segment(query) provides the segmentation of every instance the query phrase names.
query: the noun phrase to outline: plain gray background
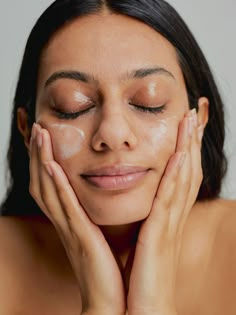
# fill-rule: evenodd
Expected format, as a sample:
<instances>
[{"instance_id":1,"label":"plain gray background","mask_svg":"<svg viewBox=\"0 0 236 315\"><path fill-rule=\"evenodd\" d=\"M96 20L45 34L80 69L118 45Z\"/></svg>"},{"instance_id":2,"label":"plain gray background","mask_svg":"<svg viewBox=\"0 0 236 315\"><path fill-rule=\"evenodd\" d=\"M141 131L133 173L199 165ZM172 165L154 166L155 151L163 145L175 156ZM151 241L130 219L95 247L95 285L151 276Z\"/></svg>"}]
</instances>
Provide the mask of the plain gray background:
<instances>
[{"instance_id":1,"label":"plain gray background","mask_svg":"<svg viewBox=\"0 0 236 315\"><path fill-rule=\"evenodd\" d=\"M225 146L229 162L229 169L223 187L222 196L232 199L236 199L236 141L235 137L236 133L236 82L235 78L236 66L236 0L171 0L168 2L174 6L187 23L198 41L211 66L226 105L226 129L227 137ZM0 199L1 201L5 193L6 186L5 179L5 158L10 127L10 116L15 87L17 80L17 76L26 40L35 21L48 5L53 2L50 0L20 0L22 1L10 0L6 1L0 0L0 36L1 40L0 53L0 84L1 88L0 99L0 186Z\"/></svg>"}]
</instances>

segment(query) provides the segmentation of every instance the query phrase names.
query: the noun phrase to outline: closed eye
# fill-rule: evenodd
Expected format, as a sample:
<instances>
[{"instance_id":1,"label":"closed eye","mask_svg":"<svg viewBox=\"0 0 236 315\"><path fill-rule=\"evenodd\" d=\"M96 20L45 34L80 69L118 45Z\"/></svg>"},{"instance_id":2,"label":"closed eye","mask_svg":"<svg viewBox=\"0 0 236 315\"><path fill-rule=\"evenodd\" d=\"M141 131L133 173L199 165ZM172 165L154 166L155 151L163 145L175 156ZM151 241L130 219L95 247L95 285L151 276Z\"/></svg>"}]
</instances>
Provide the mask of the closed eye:
<instances>
[{"instance_id":1,"label":"closed eye","mask_svg":"<svg viewBox=\"0 0 236 315\"><path fill-rule=\"evenodd\" d=\"M53 111L55 111L58 118L61 119L67 120L71 120L75 119L91 110L91 107L77 112L67 112L60 110L56 108L53 108ZM129 105L133 106L135 109L141 112L148 113L157 114L162 113L166 110L166 106L165 104L161 106L156 107L152 107L144 105L140 105L129 103Z\"/></svg>"},{"instance_id":2,"label":"closed eye","mask_svg":"<svg viewBox=\"0 0 236 315\"><path fill-rule=\"evenodd\" d=\"M56 113L57 117L60 119L71 120L75 119L80 116L88 112L91 108L87 108L87 109L76 112L67 112L60 110L56 108L53 108L53 109Z\"/></svg>"},{"instance_id":3,"label":"closed eye","mask_svg":"<svg viewBox=\"0 0 236 315\"><path fill-rule=\"evenodd\" d=\"M157 114L162 113L166 110L166 106L165 104L161 106L155 107L146 106L141 104L140 105L129 103L129 105L132 105L136 110L147 113Z\"/></svg>"}]
</instances>

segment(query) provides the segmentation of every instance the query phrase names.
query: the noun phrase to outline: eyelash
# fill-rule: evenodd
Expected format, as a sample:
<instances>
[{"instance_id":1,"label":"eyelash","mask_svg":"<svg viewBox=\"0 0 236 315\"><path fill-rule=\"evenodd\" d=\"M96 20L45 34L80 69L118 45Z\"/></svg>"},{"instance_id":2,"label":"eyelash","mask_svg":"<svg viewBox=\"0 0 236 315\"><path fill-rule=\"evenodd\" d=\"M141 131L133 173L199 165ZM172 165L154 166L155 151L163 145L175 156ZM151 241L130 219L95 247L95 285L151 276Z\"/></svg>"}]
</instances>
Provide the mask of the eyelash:
<instances>
[{"instance_id":1,"label":"eyelash","mask_svg":"<svg viewBox=\"0 0 236 315\"><path fill-rule=\"evenodd\" d=\"M147 113L156 114L161 114L166 110L166 106L165 104L161 106L155 107L151 107L145 106L140 104L140 105L130 103L128 104L134 107L139 111Z\"/></svg>"},{"instance_id":2,"label":"eyelash","mask_svg":"<svg viewBox=\"0 0 236 315\"><path fill-rule=\"evenodd\" d=\"M130 103L128 104L132 106L137 110L141 112L153 114L161 114L166 110L166 106L165 104L161 106L155 107L149 107L142 105L138 105ZM86 109L79 112L65 112L55 108L53 110L55 111L59 119L69 120L73 120L89 111L91 108Z\"/></svg>"},{"instance_id":3,"label":"eyelash","mask_svg":"<svg viewBox=\"0 0 236 315\"><path fill-rule=\"evenodd\" d=\"M53 110L55 111L59 119L70 120L76 119L78 117L84 114L90 110L91 108L86 109L78 112L65 112L55 108Z\"/></svg>"}]
</instances>

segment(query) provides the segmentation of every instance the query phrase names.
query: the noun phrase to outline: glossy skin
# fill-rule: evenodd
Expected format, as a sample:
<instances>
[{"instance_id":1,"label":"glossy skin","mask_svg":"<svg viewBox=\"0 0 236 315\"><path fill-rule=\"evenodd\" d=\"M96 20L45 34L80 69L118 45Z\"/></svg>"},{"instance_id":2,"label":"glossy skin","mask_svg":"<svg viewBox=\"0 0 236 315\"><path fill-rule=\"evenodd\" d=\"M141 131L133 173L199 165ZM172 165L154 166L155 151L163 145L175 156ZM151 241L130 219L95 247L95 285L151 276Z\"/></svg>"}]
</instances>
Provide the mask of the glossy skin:
<instances>
[{"instance_id":1,"label":"glossy skin","mask_svg":"<svg viewBox=\"0 0 236 315\"><path fill-rule=\"evenodd\" d=\"M37 110L36 120L48 130L52 138L55 160L63 167L78 198L91 219L98 225L112 225L125 224L138 221L146 218L150 211L157 187L169 159L175 150L179 123L188 109L188 100L182 73L178 64L174 48L161 36L149 27L144 24L122 16L105 15L101 16L94 16L83 18L73 22L54 37L44 52L40 68L38 87ZM139 184L129 189L102 190L87 184L80 175L98 168L124 166L141 167L149 171ZM68 70L80 71L89 74L98 80L99 85L94 83L88 84L73 80L63 79L52 82L44 90L44 84L53 73ZM154 74L140 79L128 79L125 73L144 68L153 68L158 66L170 71L174 77L163 73ZM68 127L67 132L71 135L70 146L79 149L75 153L65 158L61 151L64 132L64 142L68 144L69 136L65 136L64 130L55 130L54 124L60 124ZM54 107L62 111L73 112L90 108L92 109L73 120L58 119L58 115L49 108ZM166 109L156 114L141 111L128 103L154 107L166 105ZM85 136L75 135L77 129L71 130L71 126L76 128ZM84 96L78 99L78 92Z\"/></svg>"},{"instance_id":2,"label":"glossy skin","mask_svg":"<svg viewBox=\"0 0 236 315\"><path fill-rule=\"evenodd\" d=\"M89 314L124 314L127 307L130 314L156 314L169 315L176 314L177 305L175 299L177 272L181 246L183 241L183 230L189 214L195 202L201 179L200 149L203 129L207 121L207 101L204 97L199 100L200 109L198 114L188 111L187 95L183 78L173 47L161 36L147 26L130 18L105 14L101 16L91 16L77 20L68 25L55 35L45 50L41 60L38 86L37 109L37 120L40 125L34 127L30 147L31 193L42 209L53 223L64 246L80 289L82 301L82 312ZM111 172L124 170L124 166L140 166L148 171L137 181L131 181L132 185L124 187L114 179L114 185L102 185L96 187L85 181L80 174L89 174L96 165L95 172ZM92 74L100 83L87 84L70 79L62 79L49 83L45 90L44 84L54 72L68 70L80 71ZM142 68L149 68L155 66L167 69L172 75L161 72L139 79L120 79L125 73ZM61 119L55 109L62 111L76 112L80 109L90 109L74 120ZM162 113L155 114L141 110L137 107L144 103L148 106L166 106ZM75 144L64 154L60 146L66 147L70 133ZM119 265L119 260L124 266L128 255L129 259L125 269ZM27 132L21 122L20 128L25 136ZM139 221L145 219L140 229ZM20 122L24 115L20 110ZM137 246L132 242L137 237ZM111 277L113 281L112 290L110 284ZM126 279L123 284L122 273ZM118 246L122 239L122 247ZM125 287L129 290L128 296Z\"/></svg>"}]
</instances>

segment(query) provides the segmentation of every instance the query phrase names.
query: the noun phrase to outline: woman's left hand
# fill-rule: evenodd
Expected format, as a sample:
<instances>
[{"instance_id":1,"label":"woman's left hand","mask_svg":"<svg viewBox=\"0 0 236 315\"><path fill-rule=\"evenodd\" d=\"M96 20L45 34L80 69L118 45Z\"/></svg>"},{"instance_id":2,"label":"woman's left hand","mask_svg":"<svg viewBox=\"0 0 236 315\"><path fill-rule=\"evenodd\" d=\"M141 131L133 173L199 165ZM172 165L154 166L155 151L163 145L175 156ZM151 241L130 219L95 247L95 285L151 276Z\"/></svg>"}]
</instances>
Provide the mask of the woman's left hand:
<instances>
[{"instance_id":1,"label":"woman's left hand","mask_svg":"<svg viewBox=\"0 0 236 315\"><path fill-rule=\"evenodd\" d=\"M130 277L128 298L127 302L129 315L172 315L177 314L175 303L176 278L180 252L182 241L183 229L190 211L195 203L202 180L201 155L201 142L203 130L203 126L198 126L196 110L194 110L185 115L184 120L180 123L176 151L174 155L170 158L157 191L150 214L141 227L137 242L133 265Z\"/></svg>"}]
</instances>

